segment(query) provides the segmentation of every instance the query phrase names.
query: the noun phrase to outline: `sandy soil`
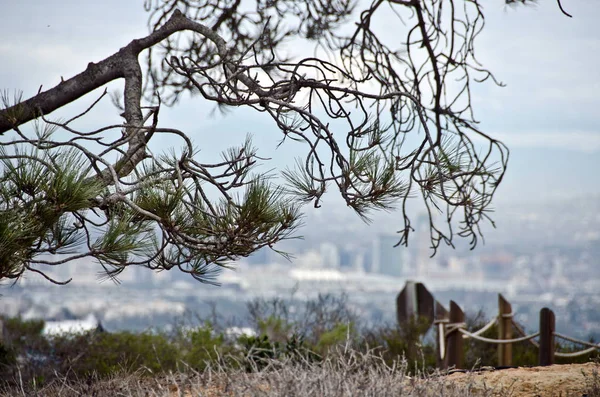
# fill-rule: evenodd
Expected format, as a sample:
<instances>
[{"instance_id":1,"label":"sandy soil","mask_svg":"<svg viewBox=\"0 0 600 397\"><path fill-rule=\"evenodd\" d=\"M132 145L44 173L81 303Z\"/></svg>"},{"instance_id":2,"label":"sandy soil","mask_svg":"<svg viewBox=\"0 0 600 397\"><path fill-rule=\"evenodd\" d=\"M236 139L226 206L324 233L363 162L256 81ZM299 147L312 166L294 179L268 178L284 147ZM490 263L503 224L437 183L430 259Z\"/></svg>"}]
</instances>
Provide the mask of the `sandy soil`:
<instances>
[{"instance_id":1,"label":"sandy soil","mask_svg":"<svg viewBox=\"0 0 600 397\"><path fill-rule=\"evenodd\" d=\"M585 364L556 365L545 367L521 368L464 373L455 373L447 376L446 381L468 384L472 385L474 391L494 390L493 396L527 397L581 397L589 393L589 397L600 396L600 363L587 363ZM590 393L595 383L596 394Z\"/></svg>"}]
</instances>

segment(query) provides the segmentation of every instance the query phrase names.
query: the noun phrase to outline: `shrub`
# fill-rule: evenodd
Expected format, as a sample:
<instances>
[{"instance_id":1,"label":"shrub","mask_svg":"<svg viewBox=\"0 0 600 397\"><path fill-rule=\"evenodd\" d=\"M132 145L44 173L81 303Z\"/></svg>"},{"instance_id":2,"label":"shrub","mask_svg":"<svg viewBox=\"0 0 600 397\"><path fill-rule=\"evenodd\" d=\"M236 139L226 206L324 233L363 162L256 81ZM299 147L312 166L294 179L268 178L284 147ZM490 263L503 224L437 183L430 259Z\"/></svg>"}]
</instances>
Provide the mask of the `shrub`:
<instances>
[{"instance_id":1,"label":"shrub","mask_svg":"<svg viewBox=\"0 0 600 397\"><path fill-rule=\"evenodd\" d=\"M72 349L67 354L77 353L77 357L69 357L69 362L74 372L84 375L95 373L100 377L104 377L123 369L133 371L144 368L152 372L175 370L179 359L177 348L163 335L146 332L138 334L127 332L119 332L115 333L101 333L92 338L85 335L81 336L87 343L86 350L72 351L73 344L65 346Z\"/></svg>"},{"instance_id":2,"label":"shrub","mask_svg":"<svg viewBox=\"0 0 600 397\"><path fill-rule=\"evenodd\" d=\"M326 355L331 349L344 344L356 342L357 336L354 323L343 324L341 323L336 325L331 329L321 333L315 347L315 350L322 355Z\"/></svg>"},{"instance_id":3,"label":"shrub","mask_svg":"<svg viewBox=\"0 0 600 397\"><path fill-rule=\"evenodd\" d=\"M267 336L270 341L281 343L285 343L289 337L293 326L285 319L271 315L265 319L257 319L259 335Z\"/></svg>"},{"instance_id":4,"label":"shrub","mask_svg":"<svg viewBox=\"0 0 600 397\"><path fill-rule=\"evenodd\" d=\"M207 322L204 326L198 327L186 332L180 340L179 347L183 350L181 353L181 358L184 363L194 369L200 371L206 368L207 364L215 361L227 353L231 352L231 348L228 348L225 343L225 338L223 333L216 333L211 323Z\"/></svg>"},{"instance_id":5,"label":"shrub","mask_svg":"<svg viewBox=\"0 0 600 397\"><path fill-rule=\"evenodd\" d=\"M363 343L363 351L374 348L387 365L392 366L396 363L401 362L406 362L407 369L409 373L429 373L434 371L436 367L436 353L435 345L424 337L427 327L424 319L417 319L405 323L402 327L389 325L383 325L363 331L362 345Z\"/></svg>"},{"instance_id":6,"label":"shrub","mask_svg":"<svg viewBox=\"0 0 600 397\"><path fill-rule=\"evenodd\" d=\"M28 378L40 368L47 366L44 354L49 351L50 345L47 340L43 337L42 333L45 323L43 320L25 320L20 317L9 318L3 317L1 319L4 324L4 331L2 344L0 344L0 375L3 381L16 375L16 369L19 362L23 362L27 363L21 371L21 377Z\"/></svg>"},{"instance_id":7,"label":"shrub","mask_svg":"<svg viewBox=\"0 0 600 397\"><path fill-rule=\"evenodd\" d=\"M25 320L20 317L2 318L4 325L4 343L7 349L11 349L13 352L26 353L33 353L37 351L47 349L48 343L42 334L45 324L44 320Z\"/></svg>"}]
</instances>

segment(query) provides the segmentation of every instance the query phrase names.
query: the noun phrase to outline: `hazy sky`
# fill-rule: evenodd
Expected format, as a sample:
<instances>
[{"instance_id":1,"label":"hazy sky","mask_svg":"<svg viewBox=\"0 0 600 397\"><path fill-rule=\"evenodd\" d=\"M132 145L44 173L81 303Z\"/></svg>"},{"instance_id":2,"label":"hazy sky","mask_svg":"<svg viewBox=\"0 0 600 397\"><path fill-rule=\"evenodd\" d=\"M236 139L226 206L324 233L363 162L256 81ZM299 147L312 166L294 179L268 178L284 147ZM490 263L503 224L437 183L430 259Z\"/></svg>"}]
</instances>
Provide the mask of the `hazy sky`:
<instances>
[{"instance_id":1,"label":"hazy sky","mask_svg":"<svg viewBox=\"0 0 600 397\"><path fill-rule=\"evenodd\" d=\"M533 199L566 195L579 195L592 192L600 193L600 47L600 31L597 20L600 15L600 0L563 0L563 5L574 17L568 18L561 14L554 1L541 1L537 7L506 8L501 0L485 0L486 28L478 43L478 59L508 86L501 89L489 83L475 90L474 107L482 129L491 135L502 138L512 151L508 174L498 196L499 201L527 198ZM35 94L41 85L46 89L56 85L62 76L66 79L84 70L88 62L101 60L115 52L131 40L147 34L147 17L141 2L109 0L102 1L70 0L61 1L29 0L25 2L3 1L0 6L3 22L0 27L0 89L22 89L26 98ZM198 97L185 101L176 108L162 111L161 125L179 128L188 133L205 152L241 143L247 133L252 133L256 144L273 158L276 165L304 152L296 152L298 146L285 146L276 152L272 152L281 137L269 118L252 111L237 111L228 116L211 115L214 106ZM121 121L109 100L86 119L90 128ZM87 96L77 104L52 115L72 115L75 110L88 106L93 98Z\"/></svg>"}]
</instances>

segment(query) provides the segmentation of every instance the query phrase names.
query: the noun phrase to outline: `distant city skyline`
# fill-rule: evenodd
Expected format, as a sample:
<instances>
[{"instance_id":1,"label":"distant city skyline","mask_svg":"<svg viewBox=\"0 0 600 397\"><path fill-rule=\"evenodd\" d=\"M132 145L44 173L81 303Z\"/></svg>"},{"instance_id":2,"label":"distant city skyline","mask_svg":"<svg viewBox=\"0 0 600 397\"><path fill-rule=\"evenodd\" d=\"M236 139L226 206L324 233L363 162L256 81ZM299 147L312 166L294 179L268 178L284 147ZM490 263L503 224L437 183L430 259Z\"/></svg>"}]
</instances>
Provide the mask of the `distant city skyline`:
<instances>
[{"instance_id":1,"label":"distant city skyline","mask_svg":"<svg viewBox=\"0 0 600 397\"><path fill-rule=\"evenodd\" d=\"M472 251L443 249L434 259L425 259L417 238L409 248L390 248L394 235L387 233L384 222L372 224L368 231L354 227L356 218L336 207L343 215L322 211L306 227L307 240L298 240L291 247L296 257L291 263L269 250L260 251L251 257L238 262L234 270L224 270L217 280L223 284L218 287L201 284L176 269L159 273L141 267L129 268L122 274L120 286L109 281L98 283L99 266L82 260L56 268L61 275L75 278L70 286L55 286L38 276L28 274L13 288L4 282L0 306L0 313L15 315L19 313L28 318L61 316L65 309L82 319L93 312L109 330L122 329L142 330L150 325L167 324L190 312L210 316L209 302L216 304L220 316L241 316L245 311L245 303L257 297L287 299L294 293L300 299L315 298L319 293L348 294L351 306L367 319L381 317L394 322L395 296L407 280L423 282L444 305L452 298L472 315L482 309L489 318L496 312L496 294L501 293L512 303L516 319L530 329L536 329L540 307L549 307L556 312L559 331L577 337L600 336L599 296L597 292L600 284L600 199L565 200L544 206L533 204L512 208L501 228L487 238L491 242ZM323 226L334 223L352 223L352 232L338 233ZM379 247L389 257L377 259L372 252ZM400 274L390 275L397 265ZM372 266L374 260L381 261L376 267Z\"/></svg>"},{"instance_id":2,"label":"distant city skyline","mask_svg":"<svg viewBox=\"0 0 600 397\"><path fill-rule=\"evenodd\" d=\"M394 219L382 219L368 225L357 219L351 211L327 213L317 212L318 217L308 218L306 227L299 232L306 238L283 243L276 248L292 254L291 262L270 249L262 249L247 258L241 258L234 264L234 270L224 269L221 274L232 274L239 265L259 266L269 264L279 264L289 268L330 269L342 272L362 272L394 277L416 277L448 274L477 273L483 278L500 279L511 275L517 267L518 258L525 256L546 255L554 259L549 269L560 274L560 278L572 279L572 263L582 263L591 270L600 267L600 196L595 200L591 198L582 198L575 200L563 200L544 206L534 202L511 208L508 212L498 214L499 228L483 231L487 244L479 244L475 250L468 250L464 240L457 239L457 250L442 245L437 255L432 259L427 224L419 221L419 215L414 220L416 229L408 247L395 247L400 235L394 233ZM75 285L98 283L102 268L85 258L57 267L53 273L65 280L73 276ZM193 281L190 276L175 269L155 275L150 270L136 266L125 271L119 278L122 282L142 284L168 281ZM43 284L48 282L34 275L27 275L26 280L37 279ZM556 265L564 262L566 257L572 261L569 266Z\"/></svg>"}]
</instances>

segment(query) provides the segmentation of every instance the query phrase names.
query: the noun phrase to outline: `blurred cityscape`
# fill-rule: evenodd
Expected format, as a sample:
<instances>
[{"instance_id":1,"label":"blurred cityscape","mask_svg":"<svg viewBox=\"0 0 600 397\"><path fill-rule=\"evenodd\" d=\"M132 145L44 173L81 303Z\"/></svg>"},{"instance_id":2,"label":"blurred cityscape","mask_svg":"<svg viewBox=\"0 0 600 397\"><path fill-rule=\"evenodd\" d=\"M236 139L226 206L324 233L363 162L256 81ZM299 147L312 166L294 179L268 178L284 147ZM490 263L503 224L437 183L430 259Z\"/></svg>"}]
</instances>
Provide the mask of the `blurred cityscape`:
<instances>
[{"instance_id":1,"label":"blurred cityscape","mask_svg":"<svg viewBox=\"0 0 600 397\"><path fill-rule=\"evenodd\" d=\"M83 318L93 313L106 329L142 330L151 327L166 327L183 318L208 318L215 314L237 325L246 325L246 302L256 298L291 298L302 301L326 293L347 295L348 302L367 323L395 322L395 298L407 280L423 282L436 298L447 307L449 300L455 300L469 315L483 310L489 319L497 312L497 294L502 293L512 305L517 320L529 330L538 330L539 310L548 306L556 312L557 330L574 337L600 339L600 196L501 205L494 217L498 228L483 231L487 242L472 250L463 243L454 249L443 248L432 259L427 217L419 214L412 220L416 230L407 247L396 247L399 214L378 214L369 226L343 206L329 205L317 210L309 208L301 234L304 238L286 242L276 248L294 254L291 262L272 250L264 249L236 263L234 270L224 270L217 279L221 286L203 285L180 271L156 273L144 268L127 269L120 277L121 284L98 280L98 267L84 262L75 262L55 268L54 277L74 280L69 286L53 286L39 276L29 275L14 285L5 284L0 289L0 314L52 320Z\"/></svg>"}]
</instances>

